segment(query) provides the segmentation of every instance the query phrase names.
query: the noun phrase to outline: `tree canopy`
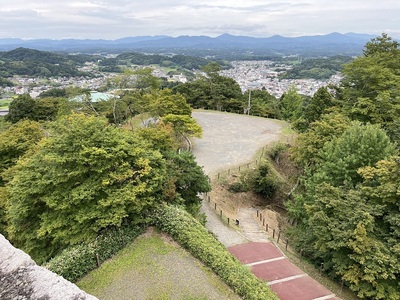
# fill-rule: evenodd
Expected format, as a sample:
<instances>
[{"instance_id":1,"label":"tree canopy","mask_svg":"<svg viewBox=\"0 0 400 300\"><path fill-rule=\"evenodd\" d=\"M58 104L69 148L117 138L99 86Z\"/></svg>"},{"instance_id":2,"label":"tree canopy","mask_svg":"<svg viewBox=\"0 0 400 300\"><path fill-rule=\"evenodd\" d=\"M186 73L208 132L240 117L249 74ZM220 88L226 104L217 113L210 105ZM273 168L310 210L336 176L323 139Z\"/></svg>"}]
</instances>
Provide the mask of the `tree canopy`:
<instances>
[{"instance_id":1,"label":"tree canopy","mask_svg":"<svg viewBox=\"0 0 400 300\"><path fill-rule=\"evenodd\" d=\"M107 121L101 118L72 115L62 119L54 124L50 135L39 144L39 148L35 153L20 160L14 168L9 171L13 176L9 184L9 234L12 240L35 257L45 259L64 246L81 242L93 238L103 229L109 226L120 226L125 219L139 223L143 218L142 213L161 200L163 182L166 175L165 163L160 153L147 148L145 143L132 134L107 125Z\"/></svg>"}]
</instances>

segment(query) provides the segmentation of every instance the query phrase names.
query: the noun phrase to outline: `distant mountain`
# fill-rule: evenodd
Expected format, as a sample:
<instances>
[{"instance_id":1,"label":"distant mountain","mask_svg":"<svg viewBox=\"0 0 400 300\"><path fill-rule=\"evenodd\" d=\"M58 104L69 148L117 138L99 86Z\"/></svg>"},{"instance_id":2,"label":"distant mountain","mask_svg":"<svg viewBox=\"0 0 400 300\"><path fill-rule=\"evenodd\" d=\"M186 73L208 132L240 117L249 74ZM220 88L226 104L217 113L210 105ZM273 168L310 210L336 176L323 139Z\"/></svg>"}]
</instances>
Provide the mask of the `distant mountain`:
<instances>
[{"instance_id":1,"label":"distant mountain","mask_svg":"<svg viewBox=\"0 0 400 300\"><path fill-rule=\"evenodd\" d=\"M115 40L88 40L70 39L56 40L44 39L32 40L10 39L0 39L0 50L11 50L20 47L42 50L53 51L78 52L96 52L100 51L115 52L133 51L158 52L190 53L194 51L202 51L211 55L218 52L228 51L235 52L246 51L250 53L263 54L278 54L285 55L296 54L313 56L314 55L360 55L365 43L375 36L363 34L349 33L345 34L337 33L331 33L326 35L293 37L293 38L276 35L268 38L257 38L245 36L236 36L228 34L224 34L216 37L200 36L185 36L173 37L160 35L158 36L148 36L128 37Z\"/></svg>"}]
</instances>

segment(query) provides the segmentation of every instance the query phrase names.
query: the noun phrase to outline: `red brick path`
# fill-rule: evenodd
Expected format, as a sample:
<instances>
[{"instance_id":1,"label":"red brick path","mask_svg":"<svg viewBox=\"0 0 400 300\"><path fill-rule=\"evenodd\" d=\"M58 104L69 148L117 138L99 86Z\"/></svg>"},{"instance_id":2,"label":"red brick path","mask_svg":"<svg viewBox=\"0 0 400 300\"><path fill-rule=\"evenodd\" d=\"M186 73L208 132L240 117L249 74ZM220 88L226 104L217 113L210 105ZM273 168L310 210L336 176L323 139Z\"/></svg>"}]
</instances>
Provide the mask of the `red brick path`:
<instances>
[{"instance_id":1,"label":"red brick path","mask_svg":"<svg viewBox=\"0 0 400 300\"><path fill-rule=\"evenodd\" d=\"M228 248L229 251L243 263L251 267L253 273L259 278L266 281L273 291L275 291L281 300L341 300L333 294L333 293L309 276L290 262L274 244L266 242L251 242L244 244L236 245Z\"/></svg>"}]
</instances>

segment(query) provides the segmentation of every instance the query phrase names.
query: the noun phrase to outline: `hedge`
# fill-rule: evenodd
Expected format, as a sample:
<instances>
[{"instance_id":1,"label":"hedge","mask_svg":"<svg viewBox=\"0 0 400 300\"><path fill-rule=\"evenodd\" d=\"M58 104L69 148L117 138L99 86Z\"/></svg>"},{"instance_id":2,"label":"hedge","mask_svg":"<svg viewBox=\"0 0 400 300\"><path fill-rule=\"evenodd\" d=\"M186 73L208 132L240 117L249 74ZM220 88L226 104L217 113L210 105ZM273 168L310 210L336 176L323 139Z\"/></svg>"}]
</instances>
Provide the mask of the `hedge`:
<instances>
[{"instance_id":1,"label":"hedge","mask_svg":"<svg viewBox=\"0 0 400 300\"><path fill-rule=\"evenodd\" d=\"M136 225L126 225L119 228L109 229L100 235L99 235L97 239L90 243L77 245L66 249L46 263L45 267L68 280L72 282L75 282L92 270L97 268L97 258L100 264L112 256L118 251L123 248L135 238L145 231Z\"/></svg>"},{"instance_id":2,"label":"hedge","mask_svg":"<svg viewBox=\"0 0 400 300\"><path fill-rule=\"evenodd\" d=\"M265 283L252 274L249 268L241 264L234 256L229 253L223 245L210 234L206 228L202 225L188 213L176 207L170 206L164 206L156 211L154 219L156 228L172 236L172 238L193 255L209 267L221 278L240 296L244 299L253 300L264 300L268 299L275 300L279 299Z\"/></svg>"}]
</instances>

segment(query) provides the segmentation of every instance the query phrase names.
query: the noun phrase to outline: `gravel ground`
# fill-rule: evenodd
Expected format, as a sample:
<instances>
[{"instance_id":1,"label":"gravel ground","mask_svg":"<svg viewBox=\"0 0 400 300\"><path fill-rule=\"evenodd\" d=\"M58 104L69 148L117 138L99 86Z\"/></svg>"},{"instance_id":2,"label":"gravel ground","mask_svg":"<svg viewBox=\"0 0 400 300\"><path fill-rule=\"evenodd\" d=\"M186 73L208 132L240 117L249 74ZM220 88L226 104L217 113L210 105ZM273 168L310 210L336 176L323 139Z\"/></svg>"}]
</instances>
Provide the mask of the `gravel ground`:
<instances>
[{"instance_id":1,"label":"gravel ground","mask_svg":"<svg viewBox=\"0 0 400 300\"><path fill-rule=\"evenodd\" d=\"M280 139L285 123L281 121L250 116L218 112L200 111L196 111L191 114L203 128L203 137L200 139L193 139L193 152L199 165L202 166L206 174L211 176L220 170L224 170L251 161L253 157L259 149L267 145ZM245 218L251 218L251 216L247 216L245 212L242 212L241 226L243 233L226 226L209 206L204 200L201 211L206 214L207 218L206 227L227 247L245 242L250 240L252 235L243 231L246 227Z\"/></svg>"},{"instance_id":2,"label":"gravel ground","mask_svg":"<svg viewBox=\"0 0 400 300\"><path fill-rule=\"evenodd\" d=\"M285 123L281 121L250 116L218 112L200 111L196 111L191 114L203 128L203 136L201 139L193 138L193 152L199 165L204 167L205 173L209 175L214 174L216 171L221 170L251 161L257 151L268 144L279 140Z\"/></svg>"}]
</instances>

